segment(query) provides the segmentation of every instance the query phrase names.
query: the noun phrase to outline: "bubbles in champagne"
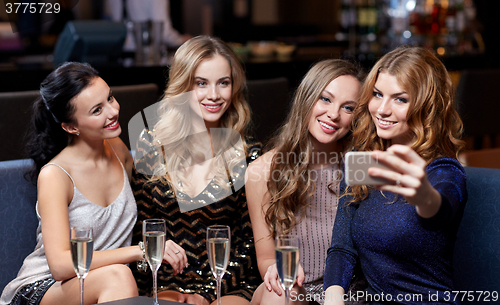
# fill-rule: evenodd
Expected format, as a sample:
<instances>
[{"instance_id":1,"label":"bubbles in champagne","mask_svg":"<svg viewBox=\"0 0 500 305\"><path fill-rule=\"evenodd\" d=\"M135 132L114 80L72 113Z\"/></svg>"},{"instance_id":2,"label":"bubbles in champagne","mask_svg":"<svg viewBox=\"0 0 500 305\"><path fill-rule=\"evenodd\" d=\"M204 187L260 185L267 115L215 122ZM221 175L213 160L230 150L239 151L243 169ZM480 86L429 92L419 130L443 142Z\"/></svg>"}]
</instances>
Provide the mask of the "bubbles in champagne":
<instances>
[{"instance_id":1,"label":"bubbles in champagne","mask_svg":"<svg viewBox=\"0 0 500 305\"><path fill-rule=\"evenodd\" d=\"M90 266L92 258L93 250L93 239L86 237L76 237L71 239L70 238L71 247L71 251L74 270L78 277L85 277L88 273Z\"/></svg>"}]
</instances>

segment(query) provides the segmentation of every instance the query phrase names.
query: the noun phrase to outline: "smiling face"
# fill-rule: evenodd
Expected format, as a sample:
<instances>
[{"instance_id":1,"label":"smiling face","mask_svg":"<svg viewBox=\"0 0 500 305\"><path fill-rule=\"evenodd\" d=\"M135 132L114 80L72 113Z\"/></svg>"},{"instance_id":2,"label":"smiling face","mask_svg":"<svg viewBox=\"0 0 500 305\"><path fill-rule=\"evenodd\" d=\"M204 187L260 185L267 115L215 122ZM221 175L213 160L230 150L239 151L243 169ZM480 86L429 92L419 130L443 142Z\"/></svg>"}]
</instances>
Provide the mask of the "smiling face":
<instances>
[{"instance_id":1,"label":"smiling face","mask_svg":"<svg viewBox=\"0 0 500 305\"><path fill-rule=\"evenodd\" d=\"M391 144L399 144L408 145L412 138L409 127L407 123L407 115L409 107L410 96L405 90L400 87L396 77L386 72L380 72L373 89L373 95L369 103L368 108L374 123L377 129L377 134L381 139L391 140Z\"/></svg>"},{"instance_id":2,"label":"smiling face","mask_svg":"<svg viewBox=\"0 0 500 305\"><path fill-rule=\"evenodd\" d=\"M343 138L349 131L352 118L352 113L355 107L360 88L360 83L354 76L343 75L338 77L329 83L322 92L312 111L309 121L308 128L309 132L312 137L313 145L316 151L325 151L334 149L337 141Z\"/></svg>"},{"instance_id":3,"label":"smiling face","mask_svg":"<svg viewBox=\"0 0 500 305\"><path fill-rule=\"evenodd\" d=\"M201 112L207 128L214 128L220 126L220 119L231 104L232 90L231 68L227 60L222 55L216 55L211 58L206 59L201 62L195 71L193 88L198 104L199 109L192 109L197 113Z\"/></svg>"},{"instance_id":4,"label":"smiling face","mask_svg":"<svg viewBox=\"0 0 500 305\"><path fill-rule=\"evenodd\" d=\"M76 96L72 102L75 106L74 120L76 124L67 124L63 126L67 132L74 134L79 133L81 138L100 139L105 139L114 138L120 135L121 129L118 120L120 107L117 101L115 100L109 87L104 80L98 77L94 79L91 83Z\"/></svg>"}]
</instances>

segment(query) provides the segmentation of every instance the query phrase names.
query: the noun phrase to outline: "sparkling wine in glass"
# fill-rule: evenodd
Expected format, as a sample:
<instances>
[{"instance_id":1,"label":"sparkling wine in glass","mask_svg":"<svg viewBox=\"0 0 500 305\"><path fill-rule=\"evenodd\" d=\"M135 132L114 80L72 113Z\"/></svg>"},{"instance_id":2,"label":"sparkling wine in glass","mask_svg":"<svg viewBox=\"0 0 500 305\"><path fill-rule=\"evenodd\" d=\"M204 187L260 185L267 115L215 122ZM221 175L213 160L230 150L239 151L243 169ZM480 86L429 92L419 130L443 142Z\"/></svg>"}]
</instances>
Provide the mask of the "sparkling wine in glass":
<instances>
[{"instance_id":1,"label":"sparkling wine in glass","mask_svg":"<svg viewBox=\"0 0 500 305\"><path fill-rule=\"evenodd\" d=\"M77 227L74 226L70 228L70 243L73 266L76 274L79 280L80 286L80 304L83 305L84 303L84 280L88 273L90 268L93 252L93 237L91 228Z\"/></svg>"},{"instance_id":2,"label":"sparkling wine in glass","mask_svg":"<svg viewBox=\"0 0 500 305\"><path fill-rule=\"evenodd\" d=\"M164 249L166 233L166 224L164 219L149 219L143 221L143 240L145 248L145 253L146 259L152 271L153 275L153 283L154 303L152 304L158 305L157 290L157 272L162 262L164 254Z\"/></svg>"},{"instance_id":3,"label":"sparkling wine in glass","mask_svg":"<svg viewBox=\"0 0 500 305\"><path fill-rule=\"evenodd\" d=\"M285 235L281 235L276 237L275 244L276 262L279 278L285 293L285 304L289 305L290 291L296 280L300 254L299 249L299 238Z\"/></svg>"},{"instance_id":4,"label":"sparkling wine in glass","mask_svg":"<svg viewBox=\"0 0 500 305\"><path fill-rule=\"evenodd\" d=\"M222 278L226 270L229 258L230 252L230 230L229 226L219 225L215 225L207 227L207 250L209 263L217 283L217 299L218 305L222 304L221 303L221 284Z\"/></svg>"}]
</instances>

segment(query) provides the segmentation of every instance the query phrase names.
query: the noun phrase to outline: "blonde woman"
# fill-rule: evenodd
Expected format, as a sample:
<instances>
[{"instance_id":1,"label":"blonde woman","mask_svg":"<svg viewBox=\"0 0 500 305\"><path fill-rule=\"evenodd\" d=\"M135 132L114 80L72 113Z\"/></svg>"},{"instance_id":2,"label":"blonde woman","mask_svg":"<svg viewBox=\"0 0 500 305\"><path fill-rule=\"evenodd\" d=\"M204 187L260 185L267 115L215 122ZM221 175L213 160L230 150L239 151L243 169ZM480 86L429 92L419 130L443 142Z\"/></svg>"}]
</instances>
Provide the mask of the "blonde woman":
<instances>
[{"instance_id":1,"label":"blonde woman","mask_svg":"<svg viewBox=\"0 0 500 305\"><path fill-rule=\"evenodd\" d=\"M133 187L138 206L138 224L134 233L135 240L141 240L140 222L148 218L164 218L167 222L167 238L178 243L186 252L188 265L174 270L168 265L162 265L158 273L159 298L194 304L210 304L216 300L215 290L216 283L209 266L206 249L206 228L211 225L228 225L231 230L231 247L229 263L222 284L222 304L247 304L260 281L256 265L252 233L243 184L246 164L254 160L260 153L260 144L246 135L250 119L250 111L243 94L245 75L236 55L225 43L218 39L206 36L198 36L187 41L176 52L169 74L169 82L159 109L159 120L152 129L143 133L136 158L136 169L133 178ZM141 293L150 293L152 285L150 271L136 271L135 276Z\"/></svg>"},{"instance_id":2,"label":"blonde woman","mask_svg":"<svg viewBox=\"0 0 500 305\"><path fill-rule=\"evenodd\" d=\"M311 301L322 302L324 263L329 245L337 207L339 168L341 159L349 141L348 135L362 80L362 71L353 64L342 60L325 60L314 65L305 76L298 88L285 124L279 129L270 146L270 150L248 167L246 182L248 204L254 232L259 269L264 282L257 290L252 300L252 304L284 304L284 295L277 274L274 245L274 238L281 234L291 234L300 237L300 266L296 284L292 289L291 296L292 304L307 304Z\"/></svg>"},{"instance_id":3,"label":"blonde woman","mask_svg":"<svg viewBox=\"0 0 500 305\"><path fill-rule=\"evenodd\" d=\"M354 186L347 189L347 196L341 199L333 232L332 244L328 254L325 276L326 299L328 304L343 304L350 277L358 260L369 286L365 295L368 302L412 304L456 304L457 300L451 294L453 290L452 275L452 256L456 235L467 199L466 175L456 157L465 144L459 139L462 129L462 124L454 106L451 80L444 65L431 51L416 47L399 47L382 57L371 70L362 90L359 107L356 111L357 123L353 132L354 148L361 151L374 151L374 158L389 166L392 170L370 168L368 173L372 176L388 179L389 183L376 187Z\"/></svg>"}]
</instances>

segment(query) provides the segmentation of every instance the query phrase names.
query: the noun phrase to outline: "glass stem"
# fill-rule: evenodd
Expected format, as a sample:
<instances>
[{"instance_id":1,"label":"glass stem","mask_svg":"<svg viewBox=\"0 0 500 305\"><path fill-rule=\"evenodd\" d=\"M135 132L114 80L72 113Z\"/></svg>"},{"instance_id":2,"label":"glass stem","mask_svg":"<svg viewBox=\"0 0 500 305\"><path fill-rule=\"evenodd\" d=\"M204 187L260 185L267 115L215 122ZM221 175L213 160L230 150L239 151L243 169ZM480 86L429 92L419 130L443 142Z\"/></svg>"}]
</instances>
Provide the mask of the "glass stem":
<instances>
[{"instance_id":1,"label":"glass stem","mask_svg":"<svg viewBox=\"0 0 500 305\"><path fill-rule=\"evenodd\" d=\"M218 277L216 283L217 281L217 295L218 305L221 305L221 285L222 277Z\"/></svg>"},{"instance_id":2,"label":"glass stem","mask_svg":"<svg viewBox=\"0 0 500 305\"><path fill-rule=\"evenodd\" d=\"M80 277L79 279L80 285L80 304L83 305L84 305L84 277Z\"/></svg>"},{"instance_id":3,"label":"glass stem","mask_svg":"<svg viewBox=\"0 0 500 305\"><path fill-rule=\"evenodd\" d=\"M290 304L289 293L289 289L284 289L285 301L285 305L289 305Z\"/></svg>"},{"instance_id":4,"label":"glass stem","mask_svg":"<svg viewBox=\"0 0 500 305\"><path fill-rule=\"evenodd\" d=\"M158 304L157 291L157 270L155 271L153 271L153 286L154 300L154 304Z\"/></svg>"}]
</instances>

